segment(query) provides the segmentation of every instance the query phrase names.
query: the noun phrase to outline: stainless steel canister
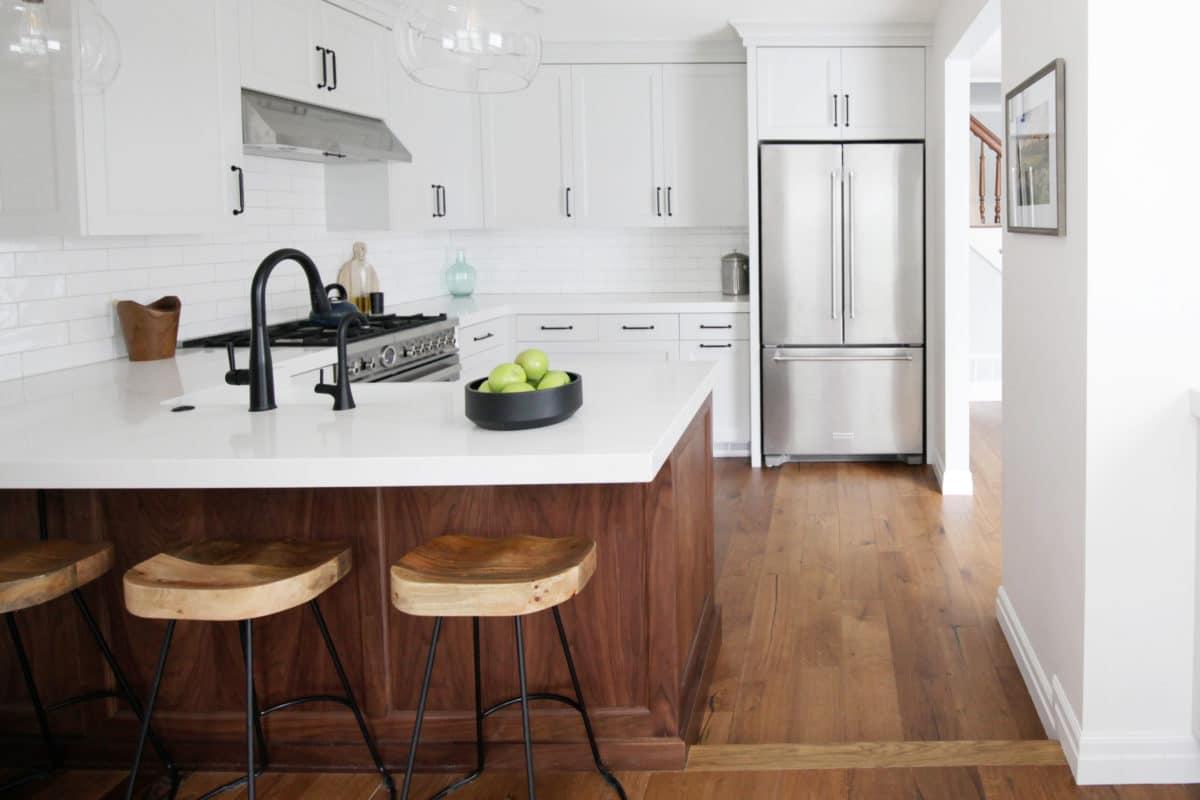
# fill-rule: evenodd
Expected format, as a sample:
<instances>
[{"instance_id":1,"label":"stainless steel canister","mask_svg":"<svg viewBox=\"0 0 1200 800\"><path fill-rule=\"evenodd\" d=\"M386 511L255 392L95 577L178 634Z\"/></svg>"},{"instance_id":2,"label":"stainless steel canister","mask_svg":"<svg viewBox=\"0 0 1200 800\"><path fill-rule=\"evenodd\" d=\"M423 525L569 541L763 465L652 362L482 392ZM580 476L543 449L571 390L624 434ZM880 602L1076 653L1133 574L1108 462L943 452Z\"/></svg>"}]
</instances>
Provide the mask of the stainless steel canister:
<instances>
[{"instance_id":1,"label":"stainless steel canister","mask_svg":"<svg viewBox=\"0 0 1200 800\"><path fill-rule=\"evenodd\" d=\"M749 291L749 261L748 256L736 251L732 251L721 258L721 272L722 294L727 295L747 295Z\"/></svg>"}]
</instances>

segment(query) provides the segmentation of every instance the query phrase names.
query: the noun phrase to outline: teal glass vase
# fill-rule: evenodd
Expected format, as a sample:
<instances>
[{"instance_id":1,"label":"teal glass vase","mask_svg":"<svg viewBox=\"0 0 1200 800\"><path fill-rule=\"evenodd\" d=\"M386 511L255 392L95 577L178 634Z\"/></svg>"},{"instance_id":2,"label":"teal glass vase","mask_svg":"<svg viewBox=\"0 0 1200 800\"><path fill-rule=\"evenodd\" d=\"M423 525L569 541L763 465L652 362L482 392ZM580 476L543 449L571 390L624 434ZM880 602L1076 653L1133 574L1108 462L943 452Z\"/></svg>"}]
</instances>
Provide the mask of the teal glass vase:
<instances>
[{"instance_id":1,"label":"teal glass vase","mask_svg":"<svg viewBox=\"0 0 1200 800\"><path fill-rule=\"evenodd\" d=\"M448 291L454 297L465 297L471 295L475 288L477 272L475 268L465 261L464 250L457 250L455 261L445 270L445 278Z\"/></svg>"}]
</instances>

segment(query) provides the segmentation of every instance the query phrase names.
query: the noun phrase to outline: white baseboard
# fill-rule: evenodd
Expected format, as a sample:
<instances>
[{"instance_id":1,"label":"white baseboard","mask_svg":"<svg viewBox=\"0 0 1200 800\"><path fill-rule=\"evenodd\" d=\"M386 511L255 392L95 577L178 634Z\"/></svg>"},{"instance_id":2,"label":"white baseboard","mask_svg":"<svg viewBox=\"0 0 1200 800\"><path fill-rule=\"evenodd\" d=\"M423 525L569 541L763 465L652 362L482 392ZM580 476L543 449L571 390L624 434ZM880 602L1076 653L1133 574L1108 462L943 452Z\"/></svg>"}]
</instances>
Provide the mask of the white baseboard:
<instances>
[{"instance_id":1,"label":"white baseboard","mask_svg":"<svg viewBox=\"0 0 1200 800\"><path fill-rule=\"evenodd\" d=\"M1049 736L1058 740L1078 785L1095 785L1200 783L1200 745L1190 731L1156 734L1115 732L1107 733L1084 733L1079 717L1065 693L1056 674L1048 678L1004 588L999 588L996 604L998 620L1019 667L1040 719Z\"/></svg>"},{"instance_id":2,"label":"white baseboard","mask_svg":"<svg viewBox=\"0 0 1200 800\"><path fill-rule=\"evenodd\" d=\"M713 458L746 457L750 456L750 447L748 442L737 443L733 442L714 442L713 447Z\"/></svg>"},{"instance_id":3,"label":"white baseboard","mask_svg":"<svg viewBox=\"0 0 1200 800\"><path fill-rule=\"evenodd\" d=\"M974 381L970 384L969 395L970 402L998 402L1002 400L1002 383L999 381Z\"/></svg>"},{"instance_id":4,"label":"white baseboard","mask_svg":"<svg viewBox=\"0 0 1200 800\"><path fill-rule=\"evenodd\" d=\"M941 454L932 448L929 452L929 462L932 466L941 491L943 495L964 496L973 495L973 479L969 470L946 470Z\"/></svg>"}]
</instances>

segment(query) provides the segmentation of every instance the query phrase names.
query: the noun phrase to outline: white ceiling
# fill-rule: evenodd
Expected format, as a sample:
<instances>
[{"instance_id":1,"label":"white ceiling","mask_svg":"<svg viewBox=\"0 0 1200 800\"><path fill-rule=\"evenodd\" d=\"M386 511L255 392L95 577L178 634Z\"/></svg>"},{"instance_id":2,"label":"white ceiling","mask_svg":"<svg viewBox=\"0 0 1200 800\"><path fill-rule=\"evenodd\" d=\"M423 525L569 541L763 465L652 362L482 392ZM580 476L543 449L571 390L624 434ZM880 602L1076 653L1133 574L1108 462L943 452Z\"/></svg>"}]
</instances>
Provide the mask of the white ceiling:
<instances>
[{"instance_id":1,"label":"white ceiling","mask_svg":"<svg viewBox=\"0 0 1200 800\"><path fill-rule=\"evenodd\" d=\"M543 38L552 42L684 42L706 40L737 39L728 23L730 19L816 25L930 24L943 0L525 0L543 9ZM389 9L394 13L402 7L404 0L361 0L380 10Z\"/></svg>"},{"instance_id":2,"label":"white ceiling","mask_svg":"<svg viewBox=\"0 0 1200 800\"><path fill-rule=\"evenodd\" d=\"M986 43L980 49L971 60L971 81L976 82L1001 82L1001 34L998 28Z\"/></svg>"},{"instance_id":3,"label":"white ceiling","mask_svg":"<svg viewBox=\"0 0 1200 800\"><path fill-rule=\"evenodd\" d=\"M931 23L942 0L531 0L543 9L543 37L548 41L688 41L737 38L728 24L730 19L818 25L922 23Z\"/></svg>"}]
</instances>

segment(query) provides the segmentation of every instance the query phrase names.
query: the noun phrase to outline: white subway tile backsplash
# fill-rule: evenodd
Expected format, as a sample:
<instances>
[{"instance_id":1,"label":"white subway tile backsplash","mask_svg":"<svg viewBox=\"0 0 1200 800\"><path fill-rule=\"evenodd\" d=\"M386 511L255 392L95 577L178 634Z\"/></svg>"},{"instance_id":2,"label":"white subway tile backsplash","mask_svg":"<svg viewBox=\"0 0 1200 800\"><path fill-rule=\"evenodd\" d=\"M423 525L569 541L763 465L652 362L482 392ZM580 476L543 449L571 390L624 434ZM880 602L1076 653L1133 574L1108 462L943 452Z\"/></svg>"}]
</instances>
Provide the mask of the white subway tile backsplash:
<instances>
[{"instance_id":1,"label":"white subway tile backsplash","mask_svg":"<svg viewBox=\"0 0 1200 800\"><path fill-rule=\"evenodd\" d=\"M36 237L0 240L0 381L125 356L113 300L127 299L147 303L170 293L183 299L179 336L189 338L247 326L250 279L262 258L279 247L297 247L313 257L327 282L332 282L356 240L368 242L368 260L377 268L387 305L444 294L443 271L460 248L479 272L478 292L655 292L719 290L719 256L735 247L746 250L746 230L599 230L485 231L409 233L389 232L330 233L325 230L324 168L321 164L249 157L246 164L248 213L236 229L218 234L136 237ZM274 323L307 314L307 288L301 271L293 265L280 265L269 282L268 319Z\"/></svg>"}]
</instances>

